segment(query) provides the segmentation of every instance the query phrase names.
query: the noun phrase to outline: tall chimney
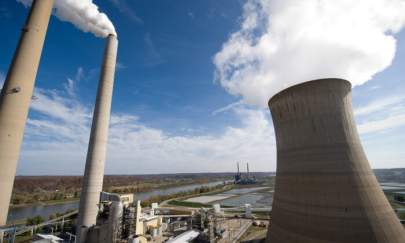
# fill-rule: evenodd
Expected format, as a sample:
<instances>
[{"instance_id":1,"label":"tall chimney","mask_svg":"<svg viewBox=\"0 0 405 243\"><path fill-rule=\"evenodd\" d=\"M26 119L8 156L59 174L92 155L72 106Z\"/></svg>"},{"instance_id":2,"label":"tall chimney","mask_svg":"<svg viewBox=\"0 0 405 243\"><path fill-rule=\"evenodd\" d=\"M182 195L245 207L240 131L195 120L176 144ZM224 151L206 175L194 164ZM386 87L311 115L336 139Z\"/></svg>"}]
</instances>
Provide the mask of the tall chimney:
<instances>
[{"instance_id":1,"label":"tall chimney","mask_svg":"<svg viewBox=\"0 0 405 243\"><path fill-rule=\"evenodd\" d=\"M0 190L1 194L0 199L0 226L6 225L6 223L16 170L18 160L30 103L45 38L52 10L53 0L34 0L24 27L21 34L20 39L7 75L0 97Z\"/></svg>"},{"instance_id":2,"label":"tall chimney","mask_svg":"<svg viewBox=\"0 0 405 243\"><path fill-rule=\"evenodd\" d=\"M98 211L98 205L102 189L104 172L104 166L106 155L109 122L110 118L112 96L116 61L118 42L115 35L109 35L107 40L100 80L94 113L87 156L84 176L82 186L79 209L79 215L77 227L78 242L85 242L88 228L96 224L96 220Z\"/></svg>"},{"instance_id":3,"label":"tall chimney","mask_svg":"<svg viewBox=\"0 0 405 243\"><path fill-rule=\"evenodd\" d=\"M286 242L295 243L319 243L323 242L348 243L396 243L405 242L405 232L379 185L370 167L360 141L353 116L351 100L351 84L347 81L339 79L322 79L308 82L288 88L274 96L269 102L276 135L277 149L277 171L274 198L272 212L272 222L268 232L267 242L274 243Z\"/></svg>"}]
</instances>

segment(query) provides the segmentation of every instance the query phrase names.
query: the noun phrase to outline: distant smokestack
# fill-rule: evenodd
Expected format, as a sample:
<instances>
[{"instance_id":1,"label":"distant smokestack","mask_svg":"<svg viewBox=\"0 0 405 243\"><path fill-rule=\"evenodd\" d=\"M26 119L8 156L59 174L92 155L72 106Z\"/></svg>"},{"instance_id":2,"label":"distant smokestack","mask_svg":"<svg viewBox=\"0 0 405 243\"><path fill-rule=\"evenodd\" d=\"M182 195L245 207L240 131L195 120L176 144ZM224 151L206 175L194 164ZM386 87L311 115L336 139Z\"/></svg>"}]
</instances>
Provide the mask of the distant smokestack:
<instances>
[{"instance_id":1,"label":"distant smokestack","mask_svg":"<svg viewBox=\"0 0 405 243\"><path fill-rule=\"evenodd\" d=\"M85 242L88 228L96 224L96 220L98 211L98 205L102 189L104 172L104 166L106 155L109 122L110 118L112 96L117 53L118 43L117 39L115 35L109 35L107 39L107 43L105 51L100 80L94 113L86 162L85 172L83 180L79 209L79 216L77 226L78 238L78 242Z\"/></svg>"},{"instance_id":2,"label":"distant smokestack","mask_svg":"<svg viewBox=\"0 0 405 243\"><path fill-rule=\"evenodd\" d=\"M16 50L5 81L0 97L0 190L1 194L0 199L0 226L6 225L8 211L16 170L18 160L30 103L45 38L53 4L53 0L41 0L39 1L34 1L24 27Z\"/></svg>"},{"instance_id":3,"label":"distant smokestack","mask_svg":"<svg viewBox=\"0 0 405 243\"><path fill-rule=\"evenodd\" d=\"M360 141L353 116L351 100L351 86L349 82L339 79L325 79L312 81L294 86L283 91L274 96L269 102L276 135L277 147L277 172L273 205L272 210L272 222L268 232L267 242L274 243L286 242L297 243L327 242L356 243L396 243L405 242L405 232L379 185L370 167Z\"/></svg>"}]
</instances>

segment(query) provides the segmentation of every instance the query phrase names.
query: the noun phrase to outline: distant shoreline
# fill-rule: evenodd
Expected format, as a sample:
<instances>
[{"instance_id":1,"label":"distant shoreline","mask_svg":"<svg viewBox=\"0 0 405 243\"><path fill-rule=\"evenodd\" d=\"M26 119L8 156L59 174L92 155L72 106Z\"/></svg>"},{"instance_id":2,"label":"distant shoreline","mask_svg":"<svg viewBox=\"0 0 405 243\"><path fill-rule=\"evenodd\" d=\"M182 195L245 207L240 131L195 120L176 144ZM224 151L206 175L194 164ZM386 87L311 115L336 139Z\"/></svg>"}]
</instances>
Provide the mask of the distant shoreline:
<instances>
[{"instance_id":1,"label":"distant shoreline","mask_svg":"<svg viewBox=\"0 0 405 243\"><path fill-rule=\"evenodd\" d=\"M48 206L55 205L64 204L72 202L79 202L79 198L72 198L72 199L54 200L50 201L46 201L42 202L42 201L31 203L13 205L10 205L10 208L20 208L36 206Z\"/></svg>"}]
</instances>

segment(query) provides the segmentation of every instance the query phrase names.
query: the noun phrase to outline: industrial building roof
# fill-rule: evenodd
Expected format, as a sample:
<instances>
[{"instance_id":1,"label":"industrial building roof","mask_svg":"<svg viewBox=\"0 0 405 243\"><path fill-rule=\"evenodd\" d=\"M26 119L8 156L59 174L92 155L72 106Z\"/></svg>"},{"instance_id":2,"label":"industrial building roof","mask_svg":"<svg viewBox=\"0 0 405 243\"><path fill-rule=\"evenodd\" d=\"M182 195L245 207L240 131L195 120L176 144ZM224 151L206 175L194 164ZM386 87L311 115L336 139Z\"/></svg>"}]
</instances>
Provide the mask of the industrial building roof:
<instances>
[{"instance_id":1,"label":"industrial building roof","mask_svg":"<svg viewBox=\"0 0 405 243\"><path fill-rule=\"evenodd\" d=\"M198 231L194 230L189 230L191 231L187 231L168 241L166 242L169 243L186 243L190 242L199 236L200 233Z\"/></svg>"}]
</instances>

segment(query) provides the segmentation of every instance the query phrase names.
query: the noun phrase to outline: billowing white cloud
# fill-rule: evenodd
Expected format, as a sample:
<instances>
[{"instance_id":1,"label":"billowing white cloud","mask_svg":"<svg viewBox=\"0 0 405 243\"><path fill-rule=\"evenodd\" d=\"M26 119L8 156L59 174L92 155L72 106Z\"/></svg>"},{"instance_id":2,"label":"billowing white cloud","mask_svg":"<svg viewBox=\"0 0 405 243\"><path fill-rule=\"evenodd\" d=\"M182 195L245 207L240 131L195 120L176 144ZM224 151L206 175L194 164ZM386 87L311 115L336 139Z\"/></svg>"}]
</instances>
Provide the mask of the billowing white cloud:
<instances>
[{"instance_id":1,"label":"billowing white cloud","mask_svg":"<svg viewBox=\"0 0 405 243\"><path fill-rule=\"evenodd\" d=\"M396 41L393 35L402 29L405 23L405 0L341 0L337 1L325 0L247 0L243 10L243 19L239 30L231 35L220 52L216 54L214 61L216 68L216 79L230 94L242 96L245 102L261 106L266 106L268 99L280 91L290 86L309 80L334 77L348 79L354 85L359 85L371 79L373 75L387 68L391 63L395 55L396 47Z\"/></svg>"},{"instance_id":2,"label":"billowing white cloud","mask_svg":"<svg viewBox=\"0 0 405 243\"><path fill-rule=\"evenodd\" d=\"M99 37L105 37L111 34L117 35L114 26L106 14L100 12L97 5L93 3L93 0L55 0L54 5L54 14L62 21L70 22L76 26L79 29L85 32L90 32ZM22 3L27 7L31 5L32 0L16 0Z\"/></svg>"}]
</instances>

